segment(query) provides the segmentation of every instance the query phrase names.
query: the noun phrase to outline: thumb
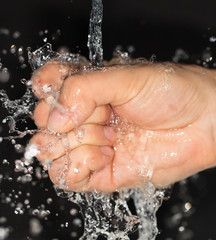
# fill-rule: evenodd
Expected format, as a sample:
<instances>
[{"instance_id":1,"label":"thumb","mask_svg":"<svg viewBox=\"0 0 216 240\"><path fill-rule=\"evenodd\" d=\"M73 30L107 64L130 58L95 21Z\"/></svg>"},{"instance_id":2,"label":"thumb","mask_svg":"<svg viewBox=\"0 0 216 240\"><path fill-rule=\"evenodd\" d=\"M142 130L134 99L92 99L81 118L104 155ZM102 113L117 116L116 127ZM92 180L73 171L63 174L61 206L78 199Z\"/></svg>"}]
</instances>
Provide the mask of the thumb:
<instances>
[{"instance_id":1,"label":"thumb","mask_svg":"<svg viewBox=\"0 0 216 240\"><path fill-rule=\"evenodd\" d=\"M62 86L58 100L49 117L48 122L48 129L60 133L67 132L83 123L86 119L90 117L96 107L108 104L114 107L124 104L137 95L144 84L143 80L139 76L139 68L126 66L122 67L109 68L104 71L84 72L71 76L65 80Z\"/></svg>"}]
</instances>

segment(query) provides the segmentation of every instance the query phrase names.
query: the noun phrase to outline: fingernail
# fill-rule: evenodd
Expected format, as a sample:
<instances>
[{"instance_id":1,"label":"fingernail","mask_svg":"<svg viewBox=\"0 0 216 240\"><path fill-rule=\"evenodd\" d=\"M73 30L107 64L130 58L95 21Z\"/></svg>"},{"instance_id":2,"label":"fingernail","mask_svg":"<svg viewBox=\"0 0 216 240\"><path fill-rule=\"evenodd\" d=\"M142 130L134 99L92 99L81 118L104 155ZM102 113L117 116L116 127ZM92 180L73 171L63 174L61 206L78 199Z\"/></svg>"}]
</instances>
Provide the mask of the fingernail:
<instances>
[{"instance_id":1,"label":"fingernail","mask_svg":"<svg viewBox=\"0 0 216 240\"><path fill-rule=\"evenodd\" d=\"M67 115L60 110L59 108L55 107L51 113L49 117L47 126L49 130L54 131L56 131L62 128L65 123L66 125L66 121L67 123L69 119L68 115Z\"/></svg>"},{"instance_id":2,"label":"fingernail","mask_svg":"<svg viewBox=\"0 0 216 240\"><path fill-rule=\"evenodd\" d=\"M107 156L112 157L114 153L113 149L111 147L105 146L101 146L100 148L102 153Z\"/></svg>"},{"instance_id":3,"label":"fingernail","mask_svg":"<svg viewBox=\"0 0 216 240\"><path fill-rule=\"evenodd\" d=\"M105 136L108 140L113 141L115 137L115 135L114 131L111 127L105 126L104 128L104 132Z\"/></svg>"}]
</instances>

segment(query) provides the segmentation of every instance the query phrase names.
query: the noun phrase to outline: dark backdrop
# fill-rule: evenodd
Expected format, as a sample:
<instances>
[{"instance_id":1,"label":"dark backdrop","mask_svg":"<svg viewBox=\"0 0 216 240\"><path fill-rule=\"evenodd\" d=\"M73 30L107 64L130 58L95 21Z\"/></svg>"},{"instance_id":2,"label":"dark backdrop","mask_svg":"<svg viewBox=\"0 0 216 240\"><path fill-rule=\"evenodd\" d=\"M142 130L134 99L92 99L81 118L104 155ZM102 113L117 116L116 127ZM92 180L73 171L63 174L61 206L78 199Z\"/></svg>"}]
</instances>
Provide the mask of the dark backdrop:
<instances>
[{"instance_id":1,"label":"dark backdrop","mask_svg":"<svg viewBox=\"0 0 216 240\"><path fill-rule=\"evenodd\" d=\"M153 0L149 1L137 0L104 0L103 40L104 54L105 59L111 59L113 50L117 47L125 51L133 49L132 56L150 58L152 54L156 55L158 61L169 61L173 59L176 49L183 49L189 57L185 61L189 63L203 64L206 54L212 56L212 64L216 59L214 42L210 42L208 38L216 36L216 2L212 0L201 1L191 0L183 0L179 1L171 0ZM88 55L87 43L88 25L91 4L90 0L30 0L5 0L0 2L0 55L2 66L8 68L11 78L5 83L0 82L0 89L6 89L10 97L14 99L21 97L26 88L19 80L23 78L29 79L31 75L31 70L27 62L26 48L30 46L33 50L43 45L45 41L51 42L55 50L62 46L67 46L71 52L78 52L87 57ZM17 157L10 142L4 141L0 146L0 226L9 228L9 235L8 240L36 239L40 240L63 239L78 239L71 232L81 233L81 228L73 220L78 216L71 216L68 212L75 206L63 199L57 197L48 179L34 180L34 184L16 184L17 174L13 173L14 166L13 162ZM158 212L158 221L161 234L156 239L161 240L185 240L189 239L202 240L216 239L216 230L215 226L216 218L216 195L215 191L216 171L212 169L193 177L188 180L175 185L170 200L165 202ZM25 205L23 214L14 213L17 203L22 202L27 199L31 200L31 209L38 208L43 209L42 203L45 209L52 211L47 220L40 216L31 214ZM38 219L43 229L39 235L35 236L29 232L29 222L31 218ZM24 67L18 59L18 53L11 53L11 45L24 48ZM0 135L7 135L7 127L0 123ZM0 106L0 121L7 115L6 111ZM53 203L47 204L47 199L52 197ZM191 204L192 208L188 212L185 206L191 206L186 204ZM7 159L10 164L3 164L3 159ZM14 35L19 30L20 36ZM7 198L11 198L11 203Z\"/></svg>"}]
</instances>

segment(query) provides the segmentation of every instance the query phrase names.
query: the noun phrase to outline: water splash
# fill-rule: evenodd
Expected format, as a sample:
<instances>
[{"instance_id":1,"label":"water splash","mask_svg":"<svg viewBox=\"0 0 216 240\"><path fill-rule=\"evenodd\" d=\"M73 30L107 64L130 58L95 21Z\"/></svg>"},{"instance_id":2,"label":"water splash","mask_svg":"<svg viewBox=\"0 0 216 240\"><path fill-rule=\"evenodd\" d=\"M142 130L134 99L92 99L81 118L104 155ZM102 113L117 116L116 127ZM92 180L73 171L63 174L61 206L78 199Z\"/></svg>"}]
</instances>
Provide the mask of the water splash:
<instances>
[{"instance_id":1,"label":"water splash","mask_svg":"<svg viewBox=\"0 0 216 240\"><path fill-rule=\"evenodd\" d=\"M27 87L27 89L25 93L22 97L22 98L14 100L10 100L5 90L1 90L0 93L0 101L2 102L2 106L6 109L10 115L3 119L2 122L4 123L8 122L9 129L9 133L11 134L15 134L17 136L13 136L13 138L20 138L24 137L27 133L33 134L35 130L31 130L21 131L17 128L17 123L20 122L26 122L27 118L31 118L33 110L36 104L36 100L34 96L30 87Z\"/></svg>"},{"instance_id":2,"label":"water splash","mask_svg":"<svg viewBox=\"0 0 216 240\"><path fill-rule=\"evenodd\" d=\"M164 191L162 190L156 190L148 180L143 188L144 189L125 189L119 192L109 193L101 193L95 192L81 193L64 191L58 186L54 186L58 196L67 198L71 201L79 205L83 214L84 220L84 233L81 239L85 240L89 239L96 240L101 234L111 240L123 239L128 240L129 238L127 235L139 229L140 236L140 240L147 239L145 240L155 239L158 232L156 221L156 212L162 202ZM47 44L34 52L29 52L29 61L34 71L50 60L64 62L74 63L74 60L70 54L70 57L62 56L60 54L53 51L50 44ZM134 64L146 62L145 59L131 60L127 53L117 52L114 59L109 63L114 64ZM127 203L128 199L133 199L134 203L136 207L138 216L132 215ZM94 67L85 66L81 69L94 70ZM80 63L79 57L76 57L76 63ZM121 127L117 122L117 127ZM65 182L63 178L61 182Z\"/></svg>"},{"instance_id":3,"label":"water splash","mask_svg":"<svg viewBox=\"0 0 216 240\"><path fill-rule=\"evenodd\" d=\"M55 186L56 193L60 197L67 198L71 201L79 205L83 214L84 220L84 233L81 239L84 240L90 239L95 240L101 235L108 238L110 240L115 240L120 239L129 240L128 234L129 234L139 229L139 240L154 240L158 232L156 221L156 212L161 205L164 194L164 190L156 190L150 182L147 182L145 188L141 189L125 189L120 192L109 193L105 194L106 193L90 192L86 193L66 192L57 186ZM133 199L138 216L132 215L127 203L128 199Z\"/></svg>"},{"instance_id":4,"label":"water splash","mask_svg":"<svg viewBox=\"0 0 216 240\"><path fill-rule=\"evenodd\" d=\"M97 66L99 67L103 66L103 57L102 38L102 29L101 29L103 13L103 7L102 0L92 0L92 9L90 17L89 28L88 42L87 45L89 49L89 59L93 66Z\"/></svg>"}]
</instances>

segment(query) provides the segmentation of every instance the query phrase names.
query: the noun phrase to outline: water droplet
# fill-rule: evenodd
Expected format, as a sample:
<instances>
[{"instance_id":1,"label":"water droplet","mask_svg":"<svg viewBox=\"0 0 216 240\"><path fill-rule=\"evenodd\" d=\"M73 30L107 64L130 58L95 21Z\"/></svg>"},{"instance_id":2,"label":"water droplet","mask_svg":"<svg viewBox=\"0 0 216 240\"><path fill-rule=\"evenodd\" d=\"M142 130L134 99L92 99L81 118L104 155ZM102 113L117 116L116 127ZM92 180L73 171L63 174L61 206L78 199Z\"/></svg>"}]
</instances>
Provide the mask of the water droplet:
<instances>
[{"instance_id":1,"label":"water droplet","mask_svg":"<svg viewBox=\"0 0 216 240\"><path fill-rule=\"evenodd\" d=\"M33 237L35 237L39 236L43 229L43 227L38 219L34 218L30 219L29 225L30 229L30 232Z\"/></svg>"},{"instance_id":2,"label":"water droplet","mask_svg":"<svg viewBox=\"0 0 216 240\"><path fill-rule=\"evenodd\" d=\"M3 159L2 163L5 164L9 165L9 161L7 159Z\"/></svg>"},{"instance_id":3,"label":"water droplet","mask_svg":"<svg viewBox=\"0 0 216 240\"><path fill-rule=\"evenodd\" d=\"M24 212L21 208L17 207L14 211L15 214L18 215L16 214L23 215L24 213Z\"/></svg>"},{"instance_id":4,"label":"water droplet","mask_svg":"<svg viewBox=\"0 0 216 240\"><path fill-rule=\"evenodd\" d=\"M209 42L216 42L216 37L215 36L211 36L210 38L209 36Z\"/></svg>"},{"instance_id":5,"label":"water droplet","mask_svg":"<svg viewBox=\"0 0 216 240\"><path fill-rule=\"evenodd\" d=\"M23 47L19 47L21 48L18 48L18 55L23 55Z\"/></svg>"},{"instance_id":6,"label":"water droplet","mask_svg":"<svg viewBox=\"0 0 216 240\"><path fill-rule=\"evenodd\" d=\"M15 54L17 49L15 45L11 45L10 50L11 53L14 54Z\"/></svg>"},{"instance_id":7,"label":"water droplet","mask_svg":"<svg viewBox=\"0 0 216 240\"><path fill-rule=\"evenodd\" d=\"M18 31L15 31L13 34L13 38L18 39L21 35L22 34Z\"/></svg>"},{"instance_id":8,"label":"water droplet","mask_svg":"<svg viewBox=\"0 0 216 240\"><path fill-rule=\"evenodd\" d=\"M77 232L73 231L73 233L72 231L70 235L72 235L70 236L76 238L78 236Z\"/></svg>"},{"instance_id":9,"label":"water droplet","mask_svg":"<svg viewBox=\"0 0 216 240\"><path fill-rule=\"evenodd\" d=\"M77 173L79 173L80 169L79 171L79 168L74 168L74 172Z\"/></svg>"},{"instance_id":10,"label":"water droplet","mask_svg":"<svg viewBox=\"0 0 216 240\"><path fill-rule=\"evenodd\" d=\"M23 56L19 56L19 58L18 58L20 63L23 64L25 62L25 58Z\"/></svg>"},{"instance_id":11,"label":"water droplet","mask_svg":"<svg viewBox=\"0 0 216 240\"><path fill-rule=\"evenodd\" d=\"M5 217L0 217L0 223L2 224L7 222L7 218ZM1 240L1 236L0 238Z\"/></svg>"},{"instance_id":12,"label":"water droplet","mask_svg":"<svg viewBox=\"0 0 216 240\"><path fill-rule=\"evenodd\" d=\"M76 217L73 221L73 224L78 227L82 227L82 223L81 219L77 218Z\"/></svg>"},{"instance_id":13,"label":"water droplet","mask_svg":"<svg viewBox=\"0 0 216 240\"><path fill-rule=\"evenodd\" d=\"M9 29L5 28L0 28L0 34L8 36L10 33Z\"/></svg>"},{"instance_id":14,"label":"water droplet","mask_svg":"<svg viewBox=\"0 0 216 240\"><path fill-rule=\"evenodd\" d=\"M6 49L2 49L1 53L2 51L2 54L6 55L7 54L7 50Z\"/></svg>"},{"instance_id":15,"label":"water droplet","mask_svg":"<svg viewBox=\"0 0 216 240\"><path fill-rule=\"evenodd\" d=\"M78 214L78 210L74 208L73 207L70 211L70 215L74 216Z\"/></svg>"},{"instance_id":16,"label":"water droplet","mask_svg":"<svg viewBox=\"0 0 216 240\"><path fill-rule=\"evenodd\" d=\"M8 82L9 78L10 80L10 74L7 68L2 68L4 69L0 69L0 81L1 83L5 83Z\"/></svg>"},{"instance_id":17,"label":"water droplet","mask_svg":"<svg viewBox=\"0 0 216 240\"><path fill-rule=\"evenodd\" d=\"M154 54L153 53L149 60L149 62L154 63L156 60L156 55Z\"/></svg>"},{"instance_id":18,"label":"water droplet","mask_svg":"<svg viewBox=\"0 0 216 240\"><path fill-rule=\"evenodd\" d=\"M0 225L0 236L1 238L0 239L4 240L7 239L8 235L9 237L10 229L7 227L1 227Z\"/></svg>"},{"instance_id":19,"label":"water droplet","mask_svg":"<svg viewBox=\"0 0 216 240\"><path fill-rule=\"evenodd\" d=\"M25 205L28 205L30 203L29 199L25 199L24 202Z\"/></svg>"},{"instance_id":20,"label":"water droplet","mask_svg":"<svg viewBox=\"0 0 216 240\"><path fill-rule=\"evenodd\" d=\"M52 198L48 198L47 201L48 204L51 204L53 202Z\"/></svg>"},{"instance_id":21,"label":"water droplet","mask_svg":"<svg viewBox=\"0 0 216 240\"><path fill-rule=\"evenodd\" d=\"M38 209L34 209L32 212L33 215L38 215L39 214L39 210Z\"/></svg>"}]
</instances>

